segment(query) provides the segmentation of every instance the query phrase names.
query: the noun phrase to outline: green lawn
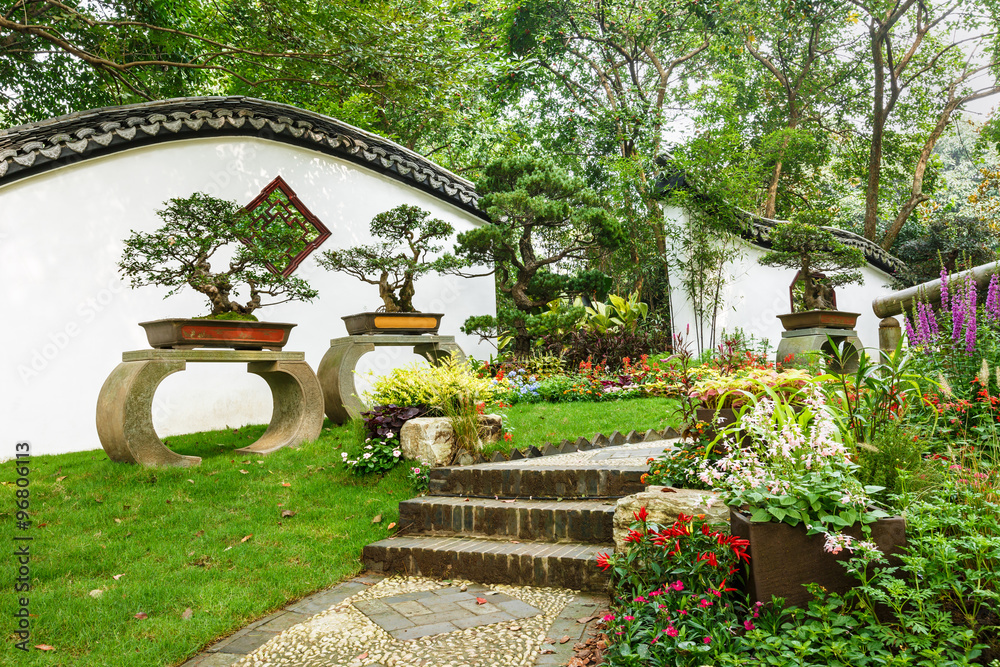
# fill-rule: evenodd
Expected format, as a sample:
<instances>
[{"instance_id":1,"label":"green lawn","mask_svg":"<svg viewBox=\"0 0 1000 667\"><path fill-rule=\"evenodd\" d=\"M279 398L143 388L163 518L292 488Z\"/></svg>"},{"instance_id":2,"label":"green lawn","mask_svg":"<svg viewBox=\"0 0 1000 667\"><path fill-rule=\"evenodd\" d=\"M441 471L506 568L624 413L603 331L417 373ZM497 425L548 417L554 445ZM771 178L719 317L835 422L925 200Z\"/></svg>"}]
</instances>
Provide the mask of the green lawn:
<instances>
[{"instance_id":1,"label":"green lawn","mask_svg":"<svg viewBox=\"0 0 1000 667\"><path fill-rule=\"evenodd\" d=\"M233 449L249 444L263 432L263 426L167 438L168 445L177 452L204 457L201 466L189 469L149 469L109 462L103 450L35 458L30 465L31 537L31 645L48 644L55 650L22 652L14 648L16 597L11 590L18 566L10 554L0 563L7 588L0 600L5 640L0 650L0 665L148 666L177 664L223 636L299 598L332 585L358 572L361 546L387 536L389 523L398 520L398 502L411 496L403 465L381 478L355 479L341 465L341 451L355 452L362 442L357 425L327 428L318 441L260 458L234 454ZM671 415L673 401L653 398L609 402L519 405L507 410L518 447L611 432L677 426ZM0 469L0 538L13 554L15 528L15 465L10 461ZM104 592L97 600L88 594L97 588ZM189 621L181 618L187 608L193 611Z\"/></svg>"},{"instance_id":2,"label":"green lawn","mask_svg":"<svg viewBox=\"0 0 1000 667\"><path fill-rule=\"evenodd\" d=\"M591 439L598 433L609 435L617 429L624 434L631 430L643 432L649 429L663 430L668 427L679 428L679 421L674 413L677 403L674 399L652 397L603 402L584 402L517 404L505 410L507 417L505 422L513 431L512 445L521 449L533 445L540 446L547 442L555 444L564 439L574 441L581 436Z\"/></svg>"},{"instance_id":3,"label":"green lawn","mask_svg":"<svg viewBox=\"0 0 1000 667\"><path fill-rule=\"evenodd\" d=\"M349 475L339 461L342 446L354 447L359 435L350 425L325 431L319 441L261 458L234 455L232 450L258 438L264 427L255 426L233 431L213 432L168 439L171 449L204 457L201 466L190 469L148 469L108 462L103 451L34 458L30 479L32 519L30 610L33 628L30 645L49 644L56 650L23 653L13 647L15 596L11 591L16 565L9 554L3 561L5 588L0 604L5 640L0 651L0 665L167 665L179 663L209 643L296 599L329 586L359 571L361 546L386 536L388 524L398 518L397 502L411 495L401 466L382 479L359 480ZM9 461L0 471L3 498L0 513L0 537L11 554L14 528L14 464ZM98 600L88 594L97 588L105 591ZM180 617L187 607L194 612L189 621ZM134 616L141 611L149 616L142 621ZM371 523L381 513L382 523Z\"/></svg>"}]
</instances>

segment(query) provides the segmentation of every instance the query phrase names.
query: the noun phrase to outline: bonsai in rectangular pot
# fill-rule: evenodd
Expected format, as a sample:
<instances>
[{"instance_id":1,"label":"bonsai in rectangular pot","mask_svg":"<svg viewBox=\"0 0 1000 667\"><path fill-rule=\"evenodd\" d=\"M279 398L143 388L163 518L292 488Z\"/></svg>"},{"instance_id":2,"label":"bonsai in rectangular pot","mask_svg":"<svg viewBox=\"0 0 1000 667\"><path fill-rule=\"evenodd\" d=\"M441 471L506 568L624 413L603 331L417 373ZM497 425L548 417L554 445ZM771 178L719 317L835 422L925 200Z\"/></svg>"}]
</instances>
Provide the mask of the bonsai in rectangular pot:
<instances>
[{"instance_id":1,"label":"bonsai in rectangular pot","mask_svg":"<svg viewBox=\"0 0 1000 667\"><path fill-rule=\"evenodd\" d=\"M384 240L374 244L358 246L342 250L329 250L324 252L318 261L327 270L345 273L369 284L377 285L383 304L379 311L354 314L342 318L350 335L373 334L411 334L434 333L438 331L443 313L419 313L414 306L415 280L428 273L450 271L462 265L453 255L447 255L431 259L431 255L441 252L442 248L437 242L451 237L454 231L450 223L437 219L428 219L430 213L415 206L401 205L373 217L370 226L371 236Z\"/></svg>"},{"instance_id":2,"label":"bonsai in rectangular pot","mask_svg":"<svg viewBox=\"0 0 1000 667\"><path fill-rule=\"evenodd\" d=\"M270 267L278 263L286 249L299 241L297 232L286 224L273 224L254 228L246 210L237 204L198 192L188 197L170 199L158 214L165 223L153 233L133 232L126 240L118 270L136 287L155 285L170 288L167 297L187 287L207 297L210 313L204 318L173 318L142 323L151 347L183 349L210 347L259 350L263 348L278 350L287 343L289 332L296 324L259 322L253 314L258 308L296 300L310 301L318 294L304 280L272 271ZM234 249L225 270L213 270L211 262L217 253L228 245ZM240 292L246 300L238 300Z\"/></svg>"}]
</instances>

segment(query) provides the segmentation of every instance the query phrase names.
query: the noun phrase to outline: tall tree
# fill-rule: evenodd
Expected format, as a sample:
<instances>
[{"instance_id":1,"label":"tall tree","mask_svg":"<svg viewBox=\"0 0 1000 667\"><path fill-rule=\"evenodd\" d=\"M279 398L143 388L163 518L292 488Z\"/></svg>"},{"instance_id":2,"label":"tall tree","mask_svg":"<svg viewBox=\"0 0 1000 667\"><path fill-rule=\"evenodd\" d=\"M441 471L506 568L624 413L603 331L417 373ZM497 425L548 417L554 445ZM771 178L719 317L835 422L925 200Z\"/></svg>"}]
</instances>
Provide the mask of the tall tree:
<instances>
[{"instance_id":1,"label":"tall tree","mask_svg":"<svg viewBox=\"0 0 1000 667\"><path fill-rule=\"evenodd\" d=\"M849 0L867 27L867 61L871 71L870 141L865 196L864 236L889 249L915 208L930 197L924 190L924 179L935 144L959 110L970 102L1000 93L997 77L1000 60L996 42L1000 23L1000 5L994 0L953 0L946 2L907 0ZM879 239L880 192L884 142L893 129L893 118L903 116L922 133L923 145L913 166L911 187L895 203L895 213ZM908 113L900 113L901 107L909 107Z\"/></svg>"},{"instance_id":2,"label":"tall tree","mask_svg":"<svg viewBox=\"0 0 1000 667\"><path fill-rule=\"evenodd\" d=\"M666 249L659 204L652 189L651 166L661 150L664 127L676 111L672 102L698 80L699 57L708 49L710 32L717 27L720 2L690 2L686 0L491 0L483 4L483 28L508 59L507 84L514 93L511 99L524 100L526 91L543 119L550 122L563 140L564 150L577 153L579 163L617 157L638 166L621 171L637 178L638 213L654 227L656 248L661 256Z\"/></svg>"},{"instance_id":3,"label":"tall tree","mask_svg":"<svg viewBox=\"0 0 1000 667\"><path fill-rule=\"evenodd\" d=\"M49 0L0 0L0 94L7 97L6 114L11 122L28 121L83 108L176 96L208 94L249 94L329 113L369 130L394 137L412 148L449 119L458 100L467 93L479 65L451 3L428 0L346 0L334 3L293 0L200 3L192 0L99 0L92 2Z\"/></svg>"}]
</instances>

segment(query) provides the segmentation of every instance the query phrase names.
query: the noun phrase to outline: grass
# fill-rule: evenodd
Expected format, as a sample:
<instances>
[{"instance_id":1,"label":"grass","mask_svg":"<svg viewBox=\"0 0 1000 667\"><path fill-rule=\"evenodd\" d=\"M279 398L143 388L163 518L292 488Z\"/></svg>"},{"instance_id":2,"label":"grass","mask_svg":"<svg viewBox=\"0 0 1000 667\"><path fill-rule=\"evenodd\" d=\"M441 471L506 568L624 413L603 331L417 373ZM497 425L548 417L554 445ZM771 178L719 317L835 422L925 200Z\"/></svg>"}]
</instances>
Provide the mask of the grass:
<instances>
[{"instance_id":1,"label":"grass","mask_svg":"<svg viewBox=\"0 0 1000 667\"><path fill-rule=\"evenodd\" d=\"M505 451L512 447L523 448L533 445L540 447L547 442L556 444L564 439L574 441L581 436L591 439L599 432L609 436L615 429L625 434L632 429L641 432L651 429L661 430L670 427L679 428L680 421L674 413L677 403L675 399L652 397L602 402L582 402L518 404L504 410L506 414L505 425L514 432L512 440L487 449L487 454L498 449Z\"/></svg>"},{"instance_id":2,"label":"grass","mask_svg":"<svg viewBox=\"0 0 1000 667\"><path fill-rule=\"evenodd\" d=\"M26 533L15 528L15 467L12 461L0 468L0 540L8 547L0 569L11 588L18 568L13 556L14 535L30 535L32 647L45 643L55 650L22 652L14 647L16 597L9 587L0 600L5 640L0 648L0 664L120 667L179 664L218 639L289 603L358 573L361 547L388 535L388 524L398 519L398 502L412 496L402 465L383 477L356 478L342 466L340 452L357 453L363 439L357 425L326 428L318 441L259 458L232 452L260 437L264 425L167 438L171 450L204 458L201 465L192 469L148 468L110 463L102 450L33 458L30 463L30 510L33 527ZM512 444L521 447L603 433L675 426L671 399L649 398L598 403L522 404L508 409L507 422L515 429ZM187 608L193 610L190 620L181 618ZM96 599L88 594L95 589L104 592Z\"/></svg>"},{"instance_id":3,"label":"grass","mask_svg":"<svg viewBox=\"0 0 1000 667\"><path fill-rule=\"evenodd\" d=\"M149 469L108 462L103 451L40 457L32 460L30 478L32 527L30 608L32 625L30 645L49 644L56 650L22 652L13 647L15 595L10 593L17 566L10 554L0 563L8 589L0 599L5 641L0 649L0 665L176 665L217 639L276 609L359 572L361 546L387 536L387 525L398 518L397 502L411 496L402 465L383 478L353 478L341 464L340 450L357 448L360 439L355 426L331 427L318 441L260 458L235 455L232 450L257 439L265 427L250 427L167 439L175 451L204 457L201 466L189 469ZM15 466L9 462L0 469L0 540L13 553ZM194 613L188 621L180 617L188 607ZM97 588L104 592L97 600L88 594ZM134 616L141 611L149 616L142 621Z\"/></svg>"}]
</instances>

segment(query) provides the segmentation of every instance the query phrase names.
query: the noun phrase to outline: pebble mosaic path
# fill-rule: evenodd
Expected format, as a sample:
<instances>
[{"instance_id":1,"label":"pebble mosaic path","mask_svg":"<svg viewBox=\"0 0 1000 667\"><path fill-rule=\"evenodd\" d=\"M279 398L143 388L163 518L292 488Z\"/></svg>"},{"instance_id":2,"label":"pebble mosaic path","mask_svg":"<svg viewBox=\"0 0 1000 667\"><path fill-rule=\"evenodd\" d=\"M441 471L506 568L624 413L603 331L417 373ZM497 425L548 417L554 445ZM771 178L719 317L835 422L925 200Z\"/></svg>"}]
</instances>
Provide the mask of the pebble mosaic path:
<instances>
[{"instance_id":1,"label":"pebble mosaic path","mask_svg":"<svg viewBox=\"0 0 1000 667\"><path fill-rule=\"evenodd\" d=\"M415 576L360 576L302 600L247 627L216 644L180 667L524 667L565 665L573 655L574 647L607 611L607 596L580 593L566 589L480 584L461 581L441 581Z\"/></svg>"}]
</instances>

